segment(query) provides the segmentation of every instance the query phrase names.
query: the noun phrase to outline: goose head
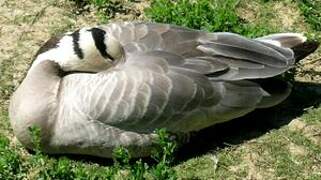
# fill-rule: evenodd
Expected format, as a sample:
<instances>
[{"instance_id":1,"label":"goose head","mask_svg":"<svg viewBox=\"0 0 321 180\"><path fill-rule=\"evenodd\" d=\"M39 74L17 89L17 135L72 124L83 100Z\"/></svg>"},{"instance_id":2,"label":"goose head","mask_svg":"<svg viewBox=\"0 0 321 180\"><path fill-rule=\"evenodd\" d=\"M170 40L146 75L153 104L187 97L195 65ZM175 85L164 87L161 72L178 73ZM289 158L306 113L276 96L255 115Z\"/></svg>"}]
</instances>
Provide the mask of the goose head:
<instances>
[{"instance_id":1,"label":"goose head","mask_svg":"<svg viewBox=\"0 0 321 180\"><path fill-rule=\"evenodd\" d=\"M63 36L54 42L50 40L40 49L36 58L31 68L35 66L44 61L49 60L56 62L64 72L89 72L93 73L102 71L107 69L123 61L125 55L124 50L122 46L113 36L109 34L104 30L98 27L93 27L89 28L87 27L75 31L67 33Z\"/></svg>"}]
</instances>

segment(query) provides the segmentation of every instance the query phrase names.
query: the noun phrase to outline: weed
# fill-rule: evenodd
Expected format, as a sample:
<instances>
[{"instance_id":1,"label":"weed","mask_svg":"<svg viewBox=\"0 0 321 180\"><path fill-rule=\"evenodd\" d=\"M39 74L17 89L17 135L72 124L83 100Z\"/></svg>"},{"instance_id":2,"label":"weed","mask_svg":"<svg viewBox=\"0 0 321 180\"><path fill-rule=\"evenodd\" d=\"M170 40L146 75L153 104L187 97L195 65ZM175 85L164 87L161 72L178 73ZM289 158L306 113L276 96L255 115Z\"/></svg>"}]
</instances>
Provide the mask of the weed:
<instances>
[{"instance_id":1,"label":"weed","mask_svg":"<svg viewBox=\"0 0 321 180\"><path fill-rule=\"evenodd\" d=\"M40 171L38 175L38 178L43 179L61 179L70 180L75 179L75 176L74 167L68 159L64 158L61 158L56 161L52 161L54 162L50 164L49 168L45 168Z\"/></svg>"},{"instance_id":2,"label":"weed","mask_svg":"<svg viewBox=\"0 0 321 180\"><path fill-rule=\"evenodd\" d=\"M140 159L141 160L136 161L134 165L130 168L130 172L131 172L133 178L131 179L138 179L136 180L144 179L145 173L146 175L148 168L149 170L149 166Z\"/></svg>"},{"instance_id":3,"label":"weed","mask_svg":"<svg viewBox=\"0 0 321 180\"><path fill-rule=\"evenodd\" d=\"M127 149L123 147L118 147L114 149L113 154L113 158L114 162L117 167L128 167L129 165L130 155Z\"/></svg>"},{"instance_id":4,"label":"weed","mask_svg":"<svg viewBox=\"0 0 321 180\"><path fill-rule=\"evenodd\" d=\"M18 153L13 149L9 147L9 140L5 137L0 134L0 179L21 179L25 176L25 172L23 167L22 160Z\"/></svg>"},{"instance_id":5,"label":"weed","mask_svg":"<svg viewBox=\"0 0 321 180\"><path fill-rule=\"evenodd\" d=\"M38 154L42 153L41 152L41 131L40 127L36 126L31 126L33 127L29 127L29 130L28 128L31 137L31 141L34 147L35 152Z\"/></svg>"},{"instance_id":6,"label":"weed","mask_svg":"<svg viewBox=\"0 0 321 180\"><path fill-rule=\"evenodd\" d=\"M152 158L156 161L156 165L150 167L145 163L143 163L141 159L137 160L134 164L130 165L130 155L127 149L121 147L115 148L113 155L115 164L114 165L115 168L129 171L131 175L131 179L143 179L145 174L149 174L155 179L177 179L176 172L171 166L174 159L173 155L176 149L176 143L171 140L170 135L165 129L160 129L155 131L158 136L158 140L154 143L156 144L154 151L152 153Z\"/></svg>"},{"instance_id":7,"label":"weed","mask_svg":"<svg viewBox=\"0 0 321 180\"><path fill-rule=\"evenodd\" d=\"M113 165L115 173L113 174L117 174L116 172L126 171L126 172L130 174L128 178L128 179L132 179L134 180L138 179L143 179L147 172L148 174L149 166L145 163L143 163L141 159L137 160L135 163L131 164L130 163L130 155L127 149L123 147L118 147L113 150L114 167Z\"/></svg>"},{"instance_id":8,"label":"weed","mask_svg":"<svg viewBox=\"0 0 321 180\"><path fill-rule=\"evenodd\" d=\"M158 136L157 145L152 155L152 157L158 164L154 167L152 169L152 173L155 179L176 179L176 172L169 166L173 163L174 157L174 153L177 147L176 143L171 140L169 132L168 134L165 129L158 129L160 130L156 130L156 132Z\"/></svg>"},{"instance_id":9,"label":"weed","mask_svg":"<svg viewBox=\"0 0 321 180\"><path fill-rule=\"evenodd\" d=\"M158 138L156 143L157 145L154 150L152 157L157 162L162 162L165 164L170 164L172 163L174 158L173 155L176 149L176 143L172 140L171 139L170 134L164 129L160 129L155 131L158 136Z\"/></svg>"}]
</instances>

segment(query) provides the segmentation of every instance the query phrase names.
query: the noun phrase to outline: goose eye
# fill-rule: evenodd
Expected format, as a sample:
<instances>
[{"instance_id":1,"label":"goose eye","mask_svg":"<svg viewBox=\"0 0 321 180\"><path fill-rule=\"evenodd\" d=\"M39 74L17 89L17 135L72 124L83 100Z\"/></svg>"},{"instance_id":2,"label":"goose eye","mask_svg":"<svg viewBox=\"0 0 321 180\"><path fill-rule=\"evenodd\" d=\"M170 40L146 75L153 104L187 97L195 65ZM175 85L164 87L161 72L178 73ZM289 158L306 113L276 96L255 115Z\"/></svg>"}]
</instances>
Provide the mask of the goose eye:
<instances>
[{"instance_id":1,"label":"goose eye","mask_svg":"<svg viewBox=\"0 0 321 180\"><path fill-rule=\"evenodd\" d=\"M91 28L91 29L87 31L89 31L91 32L95 45L101 55L102 56L106 59L110 59L112 61L116 60L108 53L107 52L107 48L108 48L105 43L105 38L109 38L106 36L106 32L104 30L97 28Z\"/></svg>"}]
</instances>

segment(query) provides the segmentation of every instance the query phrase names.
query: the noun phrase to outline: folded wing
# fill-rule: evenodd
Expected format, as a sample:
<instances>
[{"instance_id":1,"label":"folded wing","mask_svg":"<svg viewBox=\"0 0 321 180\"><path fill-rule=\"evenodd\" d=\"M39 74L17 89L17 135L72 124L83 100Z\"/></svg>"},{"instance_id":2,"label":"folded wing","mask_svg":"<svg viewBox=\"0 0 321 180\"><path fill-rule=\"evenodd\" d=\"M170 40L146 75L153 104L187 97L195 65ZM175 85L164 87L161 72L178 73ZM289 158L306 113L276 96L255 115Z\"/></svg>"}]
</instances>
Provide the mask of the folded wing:
<instances>
[{"instance_id":1,"label":"folded wing","mask_svg":"<svg viewBox=\"0 0 321 180\"><path fill-rule=\"evenodd\" d=\"M290 85L286 84L280 90L265 87L268 82L256 80L277 76L293 66L294 62L294 52L290 49L281 45L286 41L277 35L258 39L251 40L232 33L208 33L175 26L161 24L117 23L103 28L115 37L119 39L126 51L126 62L108 71L80 78L81 75L74 74L64 78L65 97L80 96L79 102L82 106L77 115L86 120L90 119L126 130L144 133L150 133L156 128L165 127L172 131L179 132L186 132L198 130L216 123L242 116L256 108L268 107L277 104L289 94ZM75 109L75 104L65 102L66 109ZM278 97L274 98L273 92L277 92ZM279 41L283 41L278 45L273 44Z\"/></svg>"}]
</instances>

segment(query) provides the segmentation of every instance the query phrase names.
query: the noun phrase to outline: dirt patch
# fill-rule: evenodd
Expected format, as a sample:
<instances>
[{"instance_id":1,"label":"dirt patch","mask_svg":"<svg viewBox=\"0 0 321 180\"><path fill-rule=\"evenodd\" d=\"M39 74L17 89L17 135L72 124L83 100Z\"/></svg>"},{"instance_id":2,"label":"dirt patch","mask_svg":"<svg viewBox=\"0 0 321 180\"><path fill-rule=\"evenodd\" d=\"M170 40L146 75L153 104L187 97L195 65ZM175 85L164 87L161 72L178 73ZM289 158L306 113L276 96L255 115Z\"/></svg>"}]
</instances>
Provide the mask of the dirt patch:
<instances>
[{"instance_id":1,"label":"dirt patch","mask_svg":"<svg viewBox=\"0 0 321 180\"><path fill-rule=\"evenodd\" d=\"M321 50L319 47L319 50L315 53L310 56L300 63L299 68L297 68L297 73L296 80L299 81L306 82L310 82L321 83Z\"/></svg>"},{"instance_id":2,"label":"dirt patch","mask_svg":"<svg viewBox=\"0 0 321 180\"><path fill-rule=\"evenodd\" d=\"M306 156L308 152L307 151L304 147L296 145L296 144L291 143L291 144L288 145L289 152L293 155L296 156Z\"/></svg>"},{"instance_id":3,"label":"dirt patch","mask_svg":"<svg viewBox=\"0 0 321 180\"><path fill-rule=\"evenodd\" d=\"M321 146L321 130L319 125L307 124L301 120L299 119L294 119L288 126L289 130L293 132L295 131L299 132L305 137L308 139L314 144ZM304 150L301 148L301 150L298 146L296 149L297 151L301 151L301 154ZM299 153L300 155L300 152L293 152L295 153ZM291 146L292 145L290 143L289 146ZM291 147L289 148L291 152ZM293 147L292 150L294 150Z\"/></svg>"},{"instance_id":4,"label":"dirt patch","mask_svg":"<svg viewBox=\"0 0 321 180\"><path fill-rule=\"evenodd\" d=\"M286 29L305 32L307 31L307 28L301 23L299 22L304 22L304 18L301 15L300 11L297 7L295 3L291 3L291 4L283 2L276 2L272 8L273 8L273 12L276 13L276 17L279 17L272 20L273 23L278 24L281 22L284 29Z\"/></svg>"},{"instance_id":5,"label":"dirt patch","mask_svg":"<svg viewBox=\"0 0 321 180\"><path fill-rule=\"evenodd\" d=\"M313 143L318 145L321 146L321 130L319 126L313 125L309 125L311 126L307 126L304 130L304 136L306 137L313 142Z\"/></svg>"},{"instance_id":6,"label":"dirt patch","mask_svg":"<svg viewBox=\"0 0 321 180\"><path fill-rule=\"evenodd\" d=\"M248 179L254 179L259 180L263 179L263 177L258 169L258 166L255 164L259 158L259 155L255 153L249 153L245 155L244 160L245 161L247 162L248 170L247 180Z\"/></svg>"},{"instance_id":7,"label":"dirt patch","mask_svg":"<svg viewBox=\"0 0 321 180\"><path fill-rule=\"evenodd\" d=\"M127 2L127 6L129 10L129 12L125 14L121 13L116 13L116 15L113 21L121 21L119 20L126 21L136 20L140 21L147 20L146 16L145 15L144 10L148 7L149 7L151 2L147 0L136 1L132 2L128 2L128 0L126 0L125 5Z\"/></svg>"},{"instance_id":8,"label":"dirt patch","mask_svg":"<svg viewBox=\"0 0 321 180\"><path fill-rule=\"evenodd\" d=\"M296 3L284 2L270 2L266 3L253 1L254 2L249 3L246 1L241 1L238 7L237 11L240 16L248 22L252 22L256 24L263 24L264 26L275 27L282 30L286 31L307 32L307 29L304 23L304 18L301 16L300 11L296 5Z\"/></svg>"},{"instance_id":9,"label":"dirt patch","mask_svg":"<svg viewBox=\"0 0 321 180\"><path fill-rule=\"evenodd\" d=\"M304 122L299 118L292 120L288 125L289 130L292 131L301 131L307 126L305 122Z\"/></svg>"},{"instance_id":10,"label":"dirt patch","mask_svg":"<svg viewBox=\"0 0 321 180\"><path fill-rule=\"evenodd\" d=\"M246 21L253 22L256 20L259 15L259 11L261 7L261 5L260 4L256 2L250 3L241 2L238 7L237 10L237 12L241 18L245 19Z\"/></svg>"}]
</instances>

